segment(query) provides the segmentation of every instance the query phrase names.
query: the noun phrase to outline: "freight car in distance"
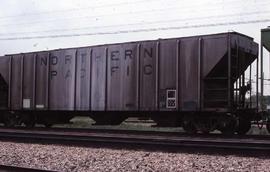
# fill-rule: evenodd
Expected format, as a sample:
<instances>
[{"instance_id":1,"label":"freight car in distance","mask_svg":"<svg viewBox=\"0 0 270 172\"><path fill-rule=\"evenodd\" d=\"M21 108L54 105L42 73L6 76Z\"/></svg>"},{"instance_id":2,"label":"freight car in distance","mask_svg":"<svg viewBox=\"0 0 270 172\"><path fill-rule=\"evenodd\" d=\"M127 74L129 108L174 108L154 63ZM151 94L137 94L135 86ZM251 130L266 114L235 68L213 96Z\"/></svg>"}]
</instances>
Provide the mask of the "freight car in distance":
<instances>
[{"instance_id":1,"label":"freight car in distance","mask_svg":"<svg viewBox=\"0 0 270 172\"><path fill-rule=\"evenodd\" d=\"M256 115L258 106L253 106L252 102L246 102L246 93L251 90L250 84L245 82L245 71L258 56L258 45L250 37L234 32L218 34L146 41L133 42L76 48L63 49L8 55L0 58L1 112L1 120L7 127L23 123L29 127L37 123L44 124L48 126L58 123L65 123L75 116L80 115L90 116L98 124L118 125L128 117L135 116L152 118L159 126L182 126L188 133L202 132L207 133L217 129L225 133L235 133L244 134L249 130L251 122Z\"/></svg>"}]
</instances>

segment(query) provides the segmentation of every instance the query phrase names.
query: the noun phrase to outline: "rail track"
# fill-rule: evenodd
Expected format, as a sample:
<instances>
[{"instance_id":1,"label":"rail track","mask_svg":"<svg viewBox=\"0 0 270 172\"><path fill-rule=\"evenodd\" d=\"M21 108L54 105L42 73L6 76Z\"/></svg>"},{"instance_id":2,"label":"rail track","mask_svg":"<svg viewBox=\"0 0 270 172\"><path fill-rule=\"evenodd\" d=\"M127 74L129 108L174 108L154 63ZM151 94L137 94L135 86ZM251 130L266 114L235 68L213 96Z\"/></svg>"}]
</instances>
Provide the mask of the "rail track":
<instances>
[{"instance_id":1,"label":"rail track","mask_svg":"<svg viewBox=\"0 0 270 172\"><path fill-rule=\"evenodd\" d=\"M54 172L50 170L43 170L39 169L29 168L14 166L4 165L0 165L0 171L3 172Z\"/></svg>"},{"instance_id":2,"label":"rail track","mask_svg":"<svg viewBox=\"0 0 270 172\"><path fill-rule=\"evenodd\" d=\"M178 148L176 149L187 148L212 149L238 150L261 151L266 152L270 151L270 137L266 136L234 136L228 137L216 134L206 135L199 135L201 134L193 135L181 134L174 132L165 132L143 131L117 130L95 129L49 129L49 130L40 128L34 129L10 129L0 128L0 140L7 141L26 142L45 143L85 145L88 146L92 144L98 145L123 146L135 147L148 146L154 148Z\"/></svg>"}]
</instances>

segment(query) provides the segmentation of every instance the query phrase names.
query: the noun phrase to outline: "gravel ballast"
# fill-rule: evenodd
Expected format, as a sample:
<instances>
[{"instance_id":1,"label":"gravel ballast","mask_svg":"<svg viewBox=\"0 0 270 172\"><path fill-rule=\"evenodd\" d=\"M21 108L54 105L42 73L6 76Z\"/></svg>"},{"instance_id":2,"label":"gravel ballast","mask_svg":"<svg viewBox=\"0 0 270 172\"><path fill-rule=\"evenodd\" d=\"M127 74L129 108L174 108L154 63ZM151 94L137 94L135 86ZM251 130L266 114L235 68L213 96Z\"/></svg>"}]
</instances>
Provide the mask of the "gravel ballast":
<instances>
[{"instance_id":1,"label":"gravel ballast","mask_svg":"<svg viewBox=\"0 0 270 172\"><path fill-rule=\"evenodd\" d=\"M91 148L71 146L50 145L4 142L0 142L0 164L5 165L9 165L59 171L137 171L214 171L270 171L270 159L261 157L245 157L233 155L214 155L183 153L171 153L137 150L126 150L102 148Z\"/></svg>"}]
</instances>

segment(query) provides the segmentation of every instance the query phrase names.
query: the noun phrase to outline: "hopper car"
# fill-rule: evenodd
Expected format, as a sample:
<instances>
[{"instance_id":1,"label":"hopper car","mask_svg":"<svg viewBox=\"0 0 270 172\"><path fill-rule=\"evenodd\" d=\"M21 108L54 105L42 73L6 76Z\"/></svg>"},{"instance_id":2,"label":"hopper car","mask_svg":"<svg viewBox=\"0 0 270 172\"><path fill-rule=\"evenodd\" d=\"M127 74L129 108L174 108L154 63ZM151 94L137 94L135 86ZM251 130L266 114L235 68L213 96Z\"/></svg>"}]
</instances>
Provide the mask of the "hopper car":
<instances>
[{"instance_id":1,"label":"hopper car","mask_svg":"<svg viewBox=\"0 0 270 172\"><path fill-rule=\"evenodd\" d=\"M32 127L36 124L43 124L47 126L60 123L66 123L75 116L89 116L99 125L118 125L129 117L140 117L153 119L159 126L170 127L183 127L186 132L191 133L201 132L208 133L215 130L219 130L225 134L239 133L244 135L250 128L251 122L259 118L258 83L258 77L256 81L256 90L251 90L253 66L258 76L258 45L251 37L235 32L175 38L132 42L53 50L6 55L0 58L0 121L7 126L14 126L22 124L28 127ZM256 93L255 100L251 98L251 91Z\"/></svg>"}]
</instances>

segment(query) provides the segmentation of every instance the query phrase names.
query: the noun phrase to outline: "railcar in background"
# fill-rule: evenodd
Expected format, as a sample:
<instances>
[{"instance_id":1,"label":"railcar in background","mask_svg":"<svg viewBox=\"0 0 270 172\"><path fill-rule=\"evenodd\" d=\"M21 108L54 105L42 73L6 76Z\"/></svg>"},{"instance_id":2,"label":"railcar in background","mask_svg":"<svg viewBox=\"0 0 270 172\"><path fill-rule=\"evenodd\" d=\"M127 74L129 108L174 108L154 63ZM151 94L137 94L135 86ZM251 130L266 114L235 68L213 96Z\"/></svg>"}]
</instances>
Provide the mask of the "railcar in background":
<instances>
[{"instance_id":1,"label":"railcar in background","mask_svg":"<svg viewBox=\"0 0 270 172\"><path fill-rule=\"evenodd\" d=\"M261 113L261 117L262 121L266 121L266 126L269 133L270 133L270 113L266 108L267 105L265 104L264 97L264 80L266 80L270 81L269 77L268 79L264 77L264 71L263 66L264 62L263 58L264 59L265 49L269 54L270 52L270 26L266 28L261 30L261 34L260 55L260 62L261 62L260 66L261 72L260 70L261 76L261 92L260 99L261 104L260 105ZM270 67L269 65L268 68Z\"/></svg>"}]
</instances>

